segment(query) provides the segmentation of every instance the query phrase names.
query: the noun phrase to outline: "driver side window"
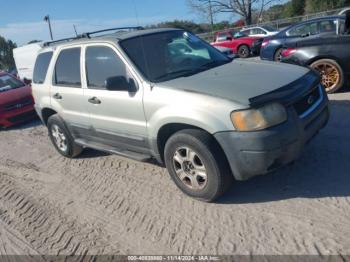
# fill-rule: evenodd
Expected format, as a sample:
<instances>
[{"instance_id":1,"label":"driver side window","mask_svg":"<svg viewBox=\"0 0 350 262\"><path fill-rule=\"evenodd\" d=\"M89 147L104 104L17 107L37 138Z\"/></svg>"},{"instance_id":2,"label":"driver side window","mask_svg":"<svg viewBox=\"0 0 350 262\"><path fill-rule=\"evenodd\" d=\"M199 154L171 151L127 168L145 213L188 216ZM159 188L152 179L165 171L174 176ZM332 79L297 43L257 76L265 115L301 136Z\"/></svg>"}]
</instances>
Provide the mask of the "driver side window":
<instances>
[{"instance_id":1,"label":"driver side window","mask_svg":"<svg viewBox=\"0 0 350 262\"><path fill-rule=\"evenodd\" d=\"M92 46L86 48L85 56L86 72L87 85L89 89L106 89L106 82L108 78L115 77L127 77L127 73L126 67L124 63L118 56L116 52L109 47L103 46Z\"/></svg>"}]
</instances>

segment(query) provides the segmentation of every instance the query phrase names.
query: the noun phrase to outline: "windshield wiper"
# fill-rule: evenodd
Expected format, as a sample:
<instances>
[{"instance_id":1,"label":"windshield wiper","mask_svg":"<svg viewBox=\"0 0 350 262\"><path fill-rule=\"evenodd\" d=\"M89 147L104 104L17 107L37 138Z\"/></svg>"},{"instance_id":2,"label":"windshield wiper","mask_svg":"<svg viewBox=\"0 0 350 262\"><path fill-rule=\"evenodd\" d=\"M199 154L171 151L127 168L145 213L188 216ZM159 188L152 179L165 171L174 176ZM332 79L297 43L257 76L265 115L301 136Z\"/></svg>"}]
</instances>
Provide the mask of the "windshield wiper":
<instances>
[{"instance_id":1,"label":"windshield wiper","mask_svg":"<svg viewBox=\"0 0 350 262\"><path fill-rule=\"evenodd\" d=\"M200 66L196 68L191 69L187 69L175 71L170 72L158 77L153 80L155 81L159 81L171 79L173 77L177 78L178 77L185 77L193 75L198 73L212 68L218 66L222 65L226 63L231 62L229 60L227 61L211 61Z\"/></svg>"},{"instance_id":2,"label":"windshield wiper","mask_svg":"<svg viewBox=\"0 0 350 262\"><path fill-rule=\"evenodd\" d=\"M196 70L191 69L184 69L186 70L181 70L169 72L154 79L155 81L159 81L164 80L170 78L174 76L179 77L188 76L194 73L196 73Z\"/></svg>"}]
</instances>

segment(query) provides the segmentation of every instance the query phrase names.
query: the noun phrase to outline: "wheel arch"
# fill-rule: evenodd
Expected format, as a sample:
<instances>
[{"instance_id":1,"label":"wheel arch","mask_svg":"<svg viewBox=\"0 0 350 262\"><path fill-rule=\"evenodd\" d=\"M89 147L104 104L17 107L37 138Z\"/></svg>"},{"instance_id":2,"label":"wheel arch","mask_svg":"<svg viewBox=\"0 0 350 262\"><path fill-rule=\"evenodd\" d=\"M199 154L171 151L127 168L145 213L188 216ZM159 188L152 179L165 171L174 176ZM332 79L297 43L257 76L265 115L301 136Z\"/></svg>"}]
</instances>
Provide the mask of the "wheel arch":
<instances>
[{"instance_id":1,"label":"wheel arch","mask_svg":"<svg viewBox=\"0 0 350 262\"><path fill-rule=\"evenodd\" d=\"M333 60L341 66L342 66L337 57L330 55L318 55L320 56L316 56L310 59L306 62L306 65L311 66L311 64L319 60L324 59L328 59Z\"/></svg>"},{"instance_id":2,"label":"wheel arch","mask_svg":"<svg viewBox=\"0 0 350 262\"><path fill-rule=\"evenodd\" d=\"M174 134L182 130L189 129L194 129L203 131L213 137L213 138L221 149L222 149L220 145L213 135L207 130L197 125L187 124L189 123L182 123L178 122L176 123L167 123L160 127L157 133L156 141L154 141L154 146L156 151L159 156L158 162L163 163L164 163L164 151L165 145L169 138Z\"/></svg>"},{"instance_id":3,"label":"wheel arch","mask_svg":"<svg viewBox=\"0 0 350 262\"><path fill-rule=\"evenodd\" d=\"M44 108L41 110L42 120L45 125L47 125L47 122L49 118L50 117L55 114L56 114L58 113L54 110L50 108Z\"/></svg>"}]
</instances>

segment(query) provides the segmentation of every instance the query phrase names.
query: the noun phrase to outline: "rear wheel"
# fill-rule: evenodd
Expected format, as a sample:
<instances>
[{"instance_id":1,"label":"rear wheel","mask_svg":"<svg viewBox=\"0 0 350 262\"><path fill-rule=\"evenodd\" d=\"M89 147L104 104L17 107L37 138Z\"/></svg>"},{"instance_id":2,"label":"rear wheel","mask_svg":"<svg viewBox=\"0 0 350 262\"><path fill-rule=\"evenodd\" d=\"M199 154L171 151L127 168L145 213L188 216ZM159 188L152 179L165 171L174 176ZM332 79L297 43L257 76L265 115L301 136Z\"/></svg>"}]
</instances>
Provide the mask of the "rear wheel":
<instances>
[{"instance_id":1,"label":"rear wheel","mask_svg":"<svg viewBox=\"0 0 350 262\"><path fill-rule=\"evenodd\" d=\"M250 50L248 46L247 45L243 45L239 47L238 50L238 54L240 58L248 58L250 55Z\"/></svg>"},{"instance_id":2,"label":"rear wheel","mask_svg":"<svg viewBox=\"0 0 350 262\"><path fill-rule=\"evenodd\" d=\"M342 70L339 64L335 61L331 59L321 59L311 64L311 67L319 72L321 76L321 81L326 90L327 93L333 93L343 86L344 82L344 75Z\"/></svg>"},{"instance_id":3,"label":"rear wheel","mask_svg":"<svg viewBox=\"0 0 350 262\"><path fill-rule=\"evenodd\" d=\"M53 144L58 152L62 155L69 158L72 158L77 156L82 152L83 148L75 143L73 138L68 131L60 117L56 114L51 116L48 120L47 125L50 139Z\"/></svg>"},{"instance_id":4,"label":"rear wheel","mask_svg":"<svg viewBox=\"0 0 350 262\"><path fill-rule=\"evenodd\" d=\"M283 49L281 48L279 48L275 53L274 57L274 61L279 62L281 62L282 58L282 53Z\"/></svg>"},{"instance_id":5,"label":"rear wheel","mask_svg":"<svg viewBox=\"0 0 350 262\"><path fill-rule=\"evenodd\" d=\"M221 149L213 137L204 131L192 129L176 132L167 142L165 148L165 163L171 177L176 184L185 194L203 201L211 202L215 200L223 194L229 187L233 179L231 172L225 157Z\"/></svg>"}]
</instances>

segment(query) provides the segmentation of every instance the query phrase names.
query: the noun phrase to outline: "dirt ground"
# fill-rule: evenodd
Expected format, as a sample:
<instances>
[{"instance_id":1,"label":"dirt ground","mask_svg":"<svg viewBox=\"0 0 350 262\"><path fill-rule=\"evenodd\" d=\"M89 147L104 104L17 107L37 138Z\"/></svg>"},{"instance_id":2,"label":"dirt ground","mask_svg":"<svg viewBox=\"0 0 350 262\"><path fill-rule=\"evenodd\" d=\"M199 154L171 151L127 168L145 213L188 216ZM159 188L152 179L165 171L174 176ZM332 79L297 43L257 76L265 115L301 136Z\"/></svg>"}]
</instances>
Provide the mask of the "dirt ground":
<instances>
[{"instance_id":1,"label":"dirt ground","mask_svg":"<svg viewBox=\"0 0 350 262\"><path fill-rule=\"evenodd\" d=\"M37 121L12 129L0 131L0 254L153 254L316 254L350 254L350 91L331 95L331 121L306 148L300 160L294 164L269 175L258 177L246 182L237 182L229 193L216 204L201 203L184 195L175 187L165 169L149 164L141 163L121 157L88 150L78 159L68 160L56 153L48 138L46 129Z\"/></svg>"}]
</instances>

